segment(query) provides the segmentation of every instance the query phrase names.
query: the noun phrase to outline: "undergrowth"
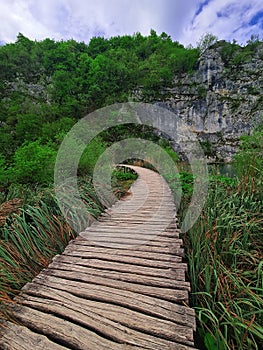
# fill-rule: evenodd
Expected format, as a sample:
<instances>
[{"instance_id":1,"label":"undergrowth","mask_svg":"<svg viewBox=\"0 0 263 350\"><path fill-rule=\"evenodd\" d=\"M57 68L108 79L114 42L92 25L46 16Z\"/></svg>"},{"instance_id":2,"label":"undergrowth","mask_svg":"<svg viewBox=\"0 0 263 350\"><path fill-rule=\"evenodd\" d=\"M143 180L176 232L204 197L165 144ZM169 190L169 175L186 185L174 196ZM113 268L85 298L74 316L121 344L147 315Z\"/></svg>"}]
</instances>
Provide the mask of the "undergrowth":
<instances>
[{"instance_id":1,"label":"undergrowth","mask_svg":"<svg viewBox=\"0 0 263 350\"><path fill-rule=\"evenodd\" d=\"M245 142L241 143L241 150L235 158L235 166L238 176L233 179L221 176L211 176L205 205L198 220L188 232L182 234L189 268L188 275L191 285L191 306L195 309L198 323L197 336L197 345L198 349L219 350L258 350L263 348L263 249L262 230L263 226L262 203L263 196L262 191L263 180L262 173L262 137L257 134L249 139L245 136ZM178 213L180 222L182 222L188 207L191 197L194 178L191 174L181 174L180 179L183 184L183 196L180 209Z\"/></svg>"}]
</instances>

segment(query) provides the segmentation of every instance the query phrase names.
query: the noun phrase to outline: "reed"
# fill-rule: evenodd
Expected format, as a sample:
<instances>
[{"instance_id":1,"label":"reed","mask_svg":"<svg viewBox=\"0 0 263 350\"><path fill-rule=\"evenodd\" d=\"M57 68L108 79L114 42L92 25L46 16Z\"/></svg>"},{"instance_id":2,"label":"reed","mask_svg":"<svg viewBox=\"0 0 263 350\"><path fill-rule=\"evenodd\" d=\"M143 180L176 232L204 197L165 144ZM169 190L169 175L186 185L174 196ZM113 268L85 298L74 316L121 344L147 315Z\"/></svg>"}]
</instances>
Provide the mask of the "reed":
<instances>
[{"instance_id":1,"label":"reed","mask_svg":"<svg viewBox=\"0 0 263 350\"><path fill-rule=\"evenodd\" d=\"M263 224L261 192L262 184L262 179L251 177L236 179L230 179L219 176L211 176L206 202L200 217L192 229L183 235L189 267L188 276L191 282L191 304L195 308L198 320L198 348L212 350L217 349L221 350L240 349L261 349L263 345L263 254L262 230ZM181 221L186 211L190 196L186 192L179 213Z\"/></svg>"},{"instance_id":2,"label":"reed","mask_svg":"<svg viewBox=\"0 0 263 350\"><path fill-rule=\"evenodd\" d=\"M69 241L75 237L77 233L73 231L61 213L54 194L52 190L46 191L35 197L34 203L26 204L20 210L19 214L14 214L10 216L5 224L0 230L0 318L6 319L8 314L8 309L7 305L26 283L30 281L45 267L50 263L52 258L57 254L61 254ZM103 209L92 186L91 180L87 179L80 182L79 191L88 211L92 216L97 217Z\"/></svg>"}]
</instances>

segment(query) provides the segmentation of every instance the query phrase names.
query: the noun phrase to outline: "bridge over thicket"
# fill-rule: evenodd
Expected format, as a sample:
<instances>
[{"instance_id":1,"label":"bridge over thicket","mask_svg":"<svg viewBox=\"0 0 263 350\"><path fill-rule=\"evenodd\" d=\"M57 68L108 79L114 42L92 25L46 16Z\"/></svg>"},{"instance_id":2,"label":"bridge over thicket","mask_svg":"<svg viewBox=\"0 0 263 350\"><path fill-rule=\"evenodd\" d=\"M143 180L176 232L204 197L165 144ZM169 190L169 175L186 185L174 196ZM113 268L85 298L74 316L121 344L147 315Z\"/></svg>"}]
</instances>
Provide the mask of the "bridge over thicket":
<instances>
[{"instance_id":1,"label":"bridge over thicket","mask_svg":"<svg viewBox=\"0 0 263 350\"><path fill-rule=\"evenodd\" d=\"M131 188L131 195L118 202L97 221L68 245L63 254L54 258L52 263L31 282L25 286L19 296L13 310L17 323L7 322L5 330L0 342L0 348L5 350L40 349L51 350L74 349L92 350L153 349L163 350L168 349L181 350L194 349L193 333L195 329L195 318L194 311L188 305L189 282L185 281L186 264L182 262L183 252L176 216L176 210L170 189L161 176L154 172L143 168L133 167L138 174L138 178Z\"/></svg>"}]
</instances>

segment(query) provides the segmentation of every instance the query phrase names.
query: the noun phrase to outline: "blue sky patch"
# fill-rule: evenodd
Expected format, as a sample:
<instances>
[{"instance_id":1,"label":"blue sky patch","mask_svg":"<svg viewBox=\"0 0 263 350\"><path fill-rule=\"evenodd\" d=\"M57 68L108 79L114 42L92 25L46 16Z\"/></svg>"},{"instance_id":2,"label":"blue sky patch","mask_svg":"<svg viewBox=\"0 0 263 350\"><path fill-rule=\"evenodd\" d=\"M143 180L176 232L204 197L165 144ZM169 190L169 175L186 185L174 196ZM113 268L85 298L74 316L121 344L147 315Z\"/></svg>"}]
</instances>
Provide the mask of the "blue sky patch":
<instances>
[{"instance_id":1,"label":"blue sky patch","mask_svg":"<svg viewBox=\"0 0 263 350\"><path fill-rule=\"evenodd\" d=\"M195 14L195 16L198 16L202 11L205 6L208 5L211 0L206 0L202 2L199 6Z\"/></svg>"},{"instance_id":2,"label":"blue sky patch","mask_svg":"<svg viewBox=\"0 0 263 350\"><path fill-rule=\"evenodd\" d=\"M263 11L258 12L256 15L255 14L252 18L249 23L249 25L255 25L259 23L261 28L263 28Z\"/></svg>"}]
</instances>

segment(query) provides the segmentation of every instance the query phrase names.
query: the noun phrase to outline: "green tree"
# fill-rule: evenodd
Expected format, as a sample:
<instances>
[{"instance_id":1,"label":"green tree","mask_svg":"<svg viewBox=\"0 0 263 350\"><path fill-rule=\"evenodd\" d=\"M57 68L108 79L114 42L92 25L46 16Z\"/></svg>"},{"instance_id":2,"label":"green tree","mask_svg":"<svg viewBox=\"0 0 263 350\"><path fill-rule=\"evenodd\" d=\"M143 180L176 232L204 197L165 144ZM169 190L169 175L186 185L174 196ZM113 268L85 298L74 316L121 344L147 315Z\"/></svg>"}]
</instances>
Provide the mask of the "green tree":
<instances>
[{"instance_id":1,"label":"green tree","mask_svg":"<svg viewBox=\"0 0 263 350\"><path fill-rule=\"evenodd\" d=\"M20 115L18 116L18 120L16 126L16 137L20 142L21 145L25 140L30 141L36 140L40 135L41 133L42 122L42 118L39 115L31 113L27 113L27 114Z\"/></svg>"},{"instance_id":2,"label":"green tree","mask_svg":"<svg viewBox=\"0 0 263 350\"><path fill-rule=\"evenodd\" d=\"M76 122L73 118L65 117L60 118L60 119L50 123L46 123L42 126L41 135L41 140L45 143L50 143L48 142L56 143L60 144L62 140L63 140L67 133L73 126Z\"/></svg>"},{"instance_id":3,"label":"green tree","mask_svg":"<svg viewBox=\"0 0 263 350\"><path fill-rule=\"evenodd\" d=\"M207 49L218 41L218 38L214 35L210 33L205 33L207 34L202 35L198 42L197 43L197 47L200 51L202 53Z\"/></svg>"},{"instance_id":4,"label":"green tree","mask_svg":"<svg viewBox=\"0 0 263 350\"><path fill-rule=\"evenodd\" d=\"M104 152L107 147L107 143L102 140L101 137L97 137L91 141L87 146L84 151L81 157L79 162L78 173L85 176L88 175L92 176L93 170L100 155Z\"/></svg>"},{"instance_id":5,"label":"green tree","mask_svg":"<svg viewBox=\"0 0 263 350\"><path fill-rule=\"evenodd\" d=\"M91 58L96 58L98 55L103 54L107 51L110 47L108 40L102 37L93 37L90 41L87 50L87 52Z\"/></svg>"},{"instance_id":6,"label":"green tree","mask_svg":"<svg viewBox=\"0 0 263 350\"><path fill-rule=\"evenodd\" d=\"M20 183L42 184L46 185L53 181L53 176L56 153L53 148L48 145L43 145L38 141L33 141L25 144L16 150L14 157L14 164L11 170L12 172L13 181Z\"/></svg>"}]
</instances>

